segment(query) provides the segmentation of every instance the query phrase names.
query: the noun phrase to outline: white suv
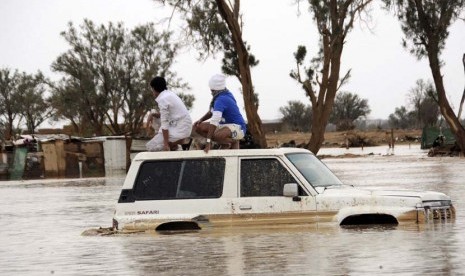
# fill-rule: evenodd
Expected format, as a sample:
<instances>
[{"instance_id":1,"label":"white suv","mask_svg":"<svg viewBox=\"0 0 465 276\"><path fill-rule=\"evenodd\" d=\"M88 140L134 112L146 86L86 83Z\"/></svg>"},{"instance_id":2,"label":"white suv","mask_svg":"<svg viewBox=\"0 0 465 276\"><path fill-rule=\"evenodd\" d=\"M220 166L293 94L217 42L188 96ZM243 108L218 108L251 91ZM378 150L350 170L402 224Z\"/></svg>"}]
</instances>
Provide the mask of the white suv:
<instances>
[{"instance_id":1,"label":"white suv","mask_svg":"<svg viewBox=\"0 0 465 276\"><path fill-rule=\"evenodd\" d=\"M420 223L431 221L447 221L455 218L455 210L448 195L439 192L393 191L360 189L342 183L317 157L307 150L295 148L231 150L212 150L207 154L202 151L146 152L140 153L135 156L122 188L113 220L113 227L121 231L172 230L200 229L214 227L274 226L282 224L312 225L402 224L407 222Z\"/></svg>"}]
</instances>

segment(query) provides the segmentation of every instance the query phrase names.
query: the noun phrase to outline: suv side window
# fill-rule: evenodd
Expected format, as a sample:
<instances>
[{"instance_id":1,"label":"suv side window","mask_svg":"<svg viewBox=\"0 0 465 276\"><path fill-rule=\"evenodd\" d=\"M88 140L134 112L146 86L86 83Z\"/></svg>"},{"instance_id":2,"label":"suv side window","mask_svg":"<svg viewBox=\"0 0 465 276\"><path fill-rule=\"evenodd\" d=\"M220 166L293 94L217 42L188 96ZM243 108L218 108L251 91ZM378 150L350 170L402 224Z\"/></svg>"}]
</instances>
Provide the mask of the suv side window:
<instances>
[{"instance_id":1,"label":"suv side window","mask_svg":"<svg viewBox=\"0 0 465 276\"><path fill-rule=\"evenodd\" d=\"M285 183L298 183L290 173L277 159L271 158L267 159L241 159L241 186L240 191L241 197L253 197L276 196L283 196L283 188ZM299 187L299 195L306 195L304 191Z\"/></svg>"},{"instance_id":2,"label":"suv side window","mask_svg":"<svg viewBox=\"0 0 465 276\"><path fill-rule=\"evenodd\" d=\"M223 182L225 166L225 160L221 158L209 158L207 159L199 159L159 161L152 161L144 162L141 166L134 187L134 198L137 200L153 200L176 199L221 198L223 187Z\"/></svg>"}]
</instances>

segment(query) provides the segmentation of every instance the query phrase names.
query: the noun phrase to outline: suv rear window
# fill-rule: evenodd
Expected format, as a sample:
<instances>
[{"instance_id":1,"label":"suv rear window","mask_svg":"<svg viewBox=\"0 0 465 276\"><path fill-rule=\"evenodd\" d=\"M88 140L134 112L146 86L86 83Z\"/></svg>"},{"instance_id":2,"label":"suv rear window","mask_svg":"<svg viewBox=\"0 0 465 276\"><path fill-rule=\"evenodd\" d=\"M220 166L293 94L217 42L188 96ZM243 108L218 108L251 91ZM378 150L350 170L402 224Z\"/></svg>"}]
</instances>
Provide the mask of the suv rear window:
<instances>
[{"instance_id":1,"label":"suv rear window","mask_svg":"<svg viewBox=\"0 0 465 276\"><path fill-rule=\"evenodd\" d=\"M134 188L134 198L137 200L156 200L179 199L217 198L221 197L223 189L223 182L225 166L225 160L221 158L210 158L206 159L175 160L163 161L147 161L142 164L139 171Z\"/></svg>"}]
</instances>

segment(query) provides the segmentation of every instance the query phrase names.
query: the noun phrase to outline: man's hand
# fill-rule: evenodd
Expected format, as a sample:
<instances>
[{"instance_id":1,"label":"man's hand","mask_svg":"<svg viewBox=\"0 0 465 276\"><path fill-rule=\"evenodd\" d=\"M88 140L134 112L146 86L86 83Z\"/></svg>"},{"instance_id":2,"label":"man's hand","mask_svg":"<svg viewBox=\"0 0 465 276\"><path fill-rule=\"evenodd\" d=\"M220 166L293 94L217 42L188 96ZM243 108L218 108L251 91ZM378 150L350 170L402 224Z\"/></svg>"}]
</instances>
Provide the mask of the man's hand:
<instances>
[{"instance_id":1,"label":"man's hand","mask_svg":"<svg viewBox=\"0 0 465 276\"><path fill-rule=\"evenodd\" d=\"M204 148L204 152L207 153L208 153L211 147L211 142L207 142Z\"/></svg>"},{"instance_id":2,"label":"man's hand","mask_svg":"<svg viewBox=\"0 0 465 276\"><path fill-rule=\"evenodd\" d=\"M149 130L152 126L153 117L152 113L149 113L148 117L147 118L146 129Z\"/></svg>"},{"instance_id":3,"label":"man's hand","mask_svg":"<svg viewBox=\"0 0 465 276\"><path fill-rule=\"evenodd\" d=\"M169 138L169 130L167 129L162 129L163 141L164 146L163 147L164 151L170 151Z\"/></svg>"},{"instance_id":4,"label":"man's hand","mask_svg":"<svg viewBox=\"0 0 465 276\"><path fill-rule=\"evenodd\" d=\"M195 121L193 125L195 126L193 127L196 127L202 123L202 121L200 120L196 121Z\"/></svg>"}]
</instances>

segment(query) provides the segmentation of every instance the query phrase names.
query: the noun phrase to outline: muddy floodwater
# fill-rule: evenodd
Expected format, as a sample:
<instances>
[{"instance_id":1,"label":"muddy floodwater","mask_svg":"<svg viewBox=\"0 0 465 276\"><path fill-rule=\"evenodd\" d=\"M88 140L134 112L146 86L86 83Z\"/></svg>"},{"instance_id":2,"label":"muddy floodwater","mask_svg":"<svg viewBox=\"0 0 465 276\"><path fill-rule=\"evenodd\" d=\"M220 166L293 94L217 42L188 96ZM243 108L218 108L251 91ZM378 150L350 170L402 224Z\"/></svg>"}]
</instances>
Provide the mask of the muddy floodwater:
<instances>
[{"instance_id":1,"label":"muddy floodwater","mask_svg":"<svg viewBox=\"0 0 465 276\"><path fill-rule=\"evenodd\" d=\"M361 187L380 188L392 188L441 191L451 196L456 209L455 222L420 225L372 227L294 229L296 228L234 230L163 235L157 234L144 234L101 236L81 236L82 231L92 228L110 226L114 208L123 180L122 175L103 179L59 180L0 182L0 275L346 275L465 275L465 158L451 157L429 157L416 146L397 147L393 155L388 155L386 147L358 149L323 149L319 154L374 153L363 157L353 158L328 158L322 159L343 182Z\"/></svg>"}]
</instances>

